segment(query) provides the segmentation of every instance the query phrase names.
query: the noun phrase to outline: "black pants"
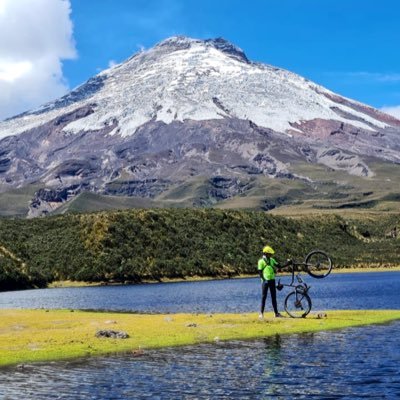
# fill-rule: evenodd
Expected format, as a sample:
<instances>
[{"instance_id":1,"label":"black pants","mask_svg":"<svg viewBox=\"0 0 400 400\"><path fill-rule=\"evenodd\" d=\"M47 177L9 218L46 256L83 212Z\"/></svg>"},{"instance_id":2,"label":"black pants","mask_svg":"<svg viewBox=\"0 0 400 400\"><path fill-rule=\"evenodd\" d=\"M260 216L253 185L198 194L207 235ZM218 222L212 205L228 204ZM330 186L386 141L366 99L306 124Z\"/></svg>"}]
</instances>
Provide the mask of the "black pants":
<instances>
[{"instance_id":1,"label":"black pants","mask_svg":"<svg viewBox=\"0 0 400 400\"><path fill-rule=\"evenodd\" d=\"M263 281L262 286L262 292L261 309L261 313L264 313L265 305L269 287L271 294L272 304L275 314L279 313L278 312L277 305L276 293L276 289L275 280L271 280L267 281Z\"/></svg>"}]
</instances>

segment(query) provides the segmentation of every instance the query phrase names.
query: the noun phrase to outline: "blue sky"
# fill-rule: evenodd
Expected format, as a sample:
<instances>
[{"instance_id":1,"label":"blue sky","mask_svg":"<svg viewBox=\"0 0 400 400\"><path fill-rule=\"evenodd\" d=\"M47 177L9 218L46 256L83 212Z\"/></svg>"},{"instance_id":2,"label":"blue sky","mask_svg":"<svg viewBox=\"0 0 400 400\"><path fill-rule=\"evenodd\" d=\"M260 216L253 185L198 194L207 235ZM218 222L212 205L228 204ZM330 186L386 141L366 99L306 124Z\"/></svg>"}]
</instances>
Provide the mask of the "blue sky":
<instances>
[{"instance_id":1,"label":"blue sky","mask_svg":"<svg viewBox=\"0 0 400 400\"><path fill-rule=\"evenodd\" d=\"M67 42L63 43L64 51L57 54L59 65L57 77L60 91L71 89L116 61L121 62L142 48L148 48L171 35L185 35L197 38L223 37L242 48L250 59L288 69L343 95L379 108L392 107L392 113L400 112L400 1L390 0L251 0L95 0L18 0L19 4L37 2L39 8L29 10L39 14L44 3L63 3L63 9L68 8L62 28ZM10 4L16 0L0 0L0 38L2 3ZM0 81L1 77L1 47L0 43ZM49 92L49 97L60 94Z\"/></svg>"}]
</instances>

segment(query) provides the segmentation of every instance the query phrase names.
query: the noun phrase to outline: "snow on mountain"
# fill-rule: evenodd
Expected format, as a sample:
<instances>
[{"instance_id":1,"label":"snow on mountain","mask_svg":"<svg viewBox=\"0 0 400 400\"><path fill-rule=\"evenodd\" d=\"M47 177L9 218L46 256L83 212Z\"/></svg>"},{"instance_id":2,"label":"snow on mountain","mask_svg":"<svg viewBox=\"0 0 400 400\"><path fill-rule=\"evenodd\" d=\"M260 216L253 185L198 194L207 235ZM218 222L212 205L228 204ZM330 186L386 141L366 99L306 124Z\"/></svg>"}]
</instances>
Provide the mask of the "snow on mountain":
<instances>
[{"instance_id":1,"label":"snow on mountain","mask_svg":"<svg viewBox=\"0 0 400 400\"><path fill-rule=\"evenodd\" d=\"M353 126L369 130L370 124L383 129L386 123L342 104L338 104L329 98L331 92L291 72L268 65L249 62L241 50L221 39L204 41L181 37L175 37L166 40L147 51L136 54L125 62L102 72L64 97L39 109L5 121L0 126L0 137L17 134L40 125L82 106L93 104L94 113L64 126L64 131L70 133L101 129L118 119L118 126L109 134L132 135L136 129L151 120L162 121L168 124L173 121L222 119L228 117L250 120L260 126L283 132L293 131L291 124L314 119L332 119L344 122L349 121L331 108L336 107L344 113L351 113L356 117L352 122Z\"/></svg>"},{"instance_id":2,"label":"snow on mountain","mask_svg":"<svg viewBox=\"0 0 400 400\"><path fill-rule=\"evenodd\" d=\"M29 186L38 188L30 203L31 215L39 215L61 205L81 192L160 199L170 190L181 187L171 198L194 196L192 205L205 205L239 195L244 197L258 178L282 178L311 183L312 179L293 170L290 160L300 160L308 164L322 164L330 169L364 177L371 177L375 174L369 164L371 160L400 164L400 121L361 103L340 96L291 72L265 64L251 62L241 49L223 39L198 40L185 37L172 37L145 51L139 52L124 62L100 73L59 99L0 123L0 193ZM189 196L184 185L196 178L206 180L205 186Z\"/></svg>"}]
</instances>

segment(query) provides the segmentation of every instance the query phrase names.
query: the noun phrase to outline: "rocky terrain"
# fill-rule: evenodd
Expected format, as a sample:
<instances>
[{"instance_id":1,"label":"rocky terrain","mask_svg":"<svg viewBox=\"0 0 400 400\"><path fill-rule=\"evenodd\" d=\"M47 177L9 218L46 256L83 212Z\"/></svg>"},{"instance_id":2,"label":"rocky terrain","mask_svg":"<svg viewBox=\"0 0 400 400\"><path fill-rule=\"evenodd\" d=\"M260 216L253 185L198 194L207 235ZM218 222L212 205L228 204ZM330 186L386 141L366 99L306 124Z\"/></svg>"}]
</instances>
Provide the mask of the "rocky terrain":
<instances>
[{"instance_id":1,"label":"rocky terrain","mask_svg":"<svg viewBox=\"0 0 400 400\"><path fill-rule=\"evenodd\" d=\"M369 180L376 175L376 165L389 165L396 172L400 162L400 121L368 106L340 96L291 72L268 65L251 62L242 50L223 39L199 40L183 37L172 37L150 49L136 54L124 62L100 73L65 96L40 108L0 122L0 196L26 190L33 192L26 204L28 216L42 215L56 210L81 194L89 192L100 195L148 199L149 204L170 205L164 200L174 198L175 205L194 206L208 206L236 198L244 198L262 185L268 194L268 185L275 181L300 183L303 188L315 187L316 181L312 173L313 167ZM263 193L262 207L269 209L285 203L285 198L271 200ZM188 194L187 187L199 181L203 182Z\"/></svg>"}]
</instances>

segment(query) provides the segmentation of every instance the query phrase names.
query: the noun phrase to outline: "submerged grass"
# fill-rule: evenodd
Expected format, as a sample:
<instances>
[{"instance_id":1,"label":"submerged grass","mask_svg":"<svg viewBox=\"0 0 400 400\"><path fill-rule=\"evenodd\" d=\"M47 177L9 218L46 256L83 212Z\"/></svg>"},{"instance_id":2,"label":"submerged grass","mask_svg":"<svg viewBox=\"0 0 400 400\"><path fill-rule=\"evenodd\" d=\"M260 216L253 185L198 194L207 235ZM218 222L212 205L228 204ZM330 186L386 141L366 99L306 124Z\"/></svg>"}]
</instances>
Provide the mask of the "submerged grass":
<instances>
[{"instance_id":1,"label":"submerged grass","mask_svg":"<svg viewBox=\"0 0 400 400\"><path fill-rule=\"evenodd\" d=\"M21 363L66 359L120 352L130 352L133 356L137 356L147 349L203 343L225 340L254 339L279 334L287 334L311 332L388 322L400 319L400 310L346 311L328 311L325 318L318 318L317 313L310 315L305 319L294 319L290 318L274 319L271 314L266 314L265 320L259 321L256 313L230 314L163 314L151 315L120 313L76 311L66 310L36 310L2 309L0 313L0 366L13 365ZM95 333L101 329L117 330L127 332L130 337L126 339L114 339L96 338Z\"/></svg>"}]
</instances>

